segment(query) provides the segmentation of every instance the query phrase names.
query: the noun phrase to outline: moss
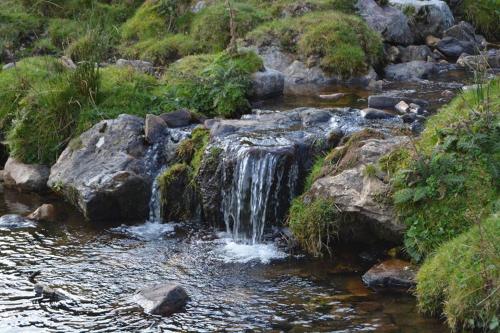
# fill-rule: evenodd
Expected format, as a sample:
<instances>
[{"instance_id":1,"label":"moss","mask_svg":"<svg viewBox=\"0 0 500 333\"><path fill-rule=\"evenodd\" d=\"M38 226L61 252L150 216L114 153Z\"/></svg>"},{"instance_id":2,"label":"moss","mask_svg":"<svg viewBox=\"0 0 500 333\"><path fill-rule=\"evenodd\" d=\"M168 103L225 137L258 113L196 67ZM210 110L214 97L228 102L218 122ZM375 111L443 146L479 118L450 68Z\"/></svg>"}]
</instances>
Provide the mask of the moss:
<instances>
[{"instance_id":1,"label":"moss","mask_svg":"<svg viewBox=\"0 0 500 333\"><path fill-rule=\"evenodd\" d=\"M334 203L324 199L314 199L306 203L302 197L298 197L292 202L288 222L289 227L296 238L303 248L313 255L319 256L329 249L331 239L335 236L339 228L336 207L335 209Z\"/></svg>"},{"instance_id":2,"label":"moss","mask_svg":"<svg viewBox=\"0 0 500 333\"><path fill-rule=\"evenodd\" d=\"M285 18L280 20L276 20L261 26L248 34L247 39L252 42L261 45L271 44L274 40L278 40L284 49L297 54L305 59L311 56L316 56L320 58L319 64L326 72L344 77L348 77L366 73L368 67L377 63L381 59L382 51L382 41L380 36L369 28L359 17L335 11L328 11L324 12L313 12L300 17Z\"/></svg>"},{"instance_id":3,"label":"moss","mask_svg":"<svg viewBox=\"0 0 500 333\"><path fill-rule=\"evenodd\" d=\"M377 165L373 164L368 164L364 166L363 172L364 176L371 178L375 178L379 172Z\"/></svg>"},{"instance_id":4,"label":"moss","mask_svg":"<svg viewBox=\"0 0 500 333\"><path fill-rule=\"evenodd\" d=\"M208 52L219 52L225 49L229 43L230 39L229 22L229 13L224 3L221 2L207 7L200 12L193 20L191 31L194 39L203 46L203 49ZM232 2L232 6L235 13L236 31L238 37L242 37L261 23L267 18L266 14L258 10L250 4L239 2Z\"/></svg>"},{"instance_id":5,"label":"moss","mask_svg":"<svg viewBox=\"0 0 500 333\"><path fill-rule=\"evenodd\" d=\"M499 260L500 254L500 215L495 214L460 236L444 244L438 248L435 255L426 260L417 275L417 285L416 292L419 308L421 312L432 315L444 314L448 324L454 330L468 330L477 329L483 331L498 331L498 314L500 310L500 298L498 294L500 286Z\"/></svg>"}]
</instances>

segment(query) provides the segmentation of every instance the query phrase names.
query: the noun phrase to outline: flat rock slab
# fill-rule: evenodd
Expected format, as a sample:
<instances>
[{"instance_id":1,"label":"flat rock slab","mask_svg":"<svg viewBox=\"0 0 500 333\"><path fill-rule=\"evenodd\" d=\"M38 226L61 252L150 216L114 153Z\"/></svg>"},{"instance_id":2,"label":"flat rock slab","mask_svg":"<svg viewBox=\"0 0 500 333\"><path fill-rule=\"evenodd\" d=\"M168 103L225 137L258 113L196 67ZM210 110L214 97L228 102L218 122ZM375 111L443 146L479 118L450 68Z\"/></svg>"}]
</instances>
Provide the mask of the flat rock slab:
<instances>
[{"instance_id":1,"label":"flat rock slab","mask_svg":"<svg viewBox=\"0 0 500 333\"><path fill-rule=\"evenodd\" d=\"M143 308L145 312L155 315L165 316L169 316L176 312L181 311L185 306L189 300L189 296L182 286L174 284L158 284L144 289L134 296L134 301Z\"/></svg>"},{"instance_id":2,"label":"flat rock slab","mask_svg":"<svg viewBox=\"0 0 500 333\"><path fill-rule=\"evenodd\" d=\"M374 266L362 276L363 282L370 287L375 288L406 289L415 286L416 267L409 262L398 259L390 259Z\"/></svg>"}]
</instances>

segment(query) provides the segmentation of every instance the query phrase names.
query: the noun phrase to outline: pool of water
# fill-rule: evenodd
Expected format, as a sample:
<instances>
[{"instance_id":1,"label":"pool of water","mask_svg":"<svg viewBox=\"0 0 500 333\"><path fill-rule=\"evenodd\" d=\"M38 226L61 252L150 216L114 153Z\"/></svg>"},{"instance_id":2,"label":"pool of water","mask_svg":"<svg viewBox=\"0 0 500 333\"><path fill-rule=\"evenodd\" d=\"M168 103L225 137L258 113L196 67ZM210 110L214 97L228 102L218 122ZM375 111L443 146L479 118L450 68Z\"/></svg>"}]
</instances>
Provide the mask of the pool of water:
<instances>
[{"instance_id":1,"label":"pool of water","mask_svg":"<svg viewBox=\"0 0 500 333\"><path fill-rule=\"evenodd\" d=\"M76 212L53 198L24 195L8 190L0 189L0 215L8 213L25 214L44 202L55 202L62 220L57 223L39 223L33 228L0 229L0 332L211 332L215 331L254 332L442 332L446 329L436 320L424 318L417 314L414 298L409 295L376 293L364 287L360 277L365 268L358 258L334 254L333 258L318 260L295 254L291 255L271 244L245 246L231 242L225 235L179 224L162 224L152 223L115 227L100 227L84 222ZM159 282L176 282L185 287L191 298L184 312L165 318L145 314L133 304L132 298L136 290ZM36 281L65 292L71 299L57 302L37 298L28 276L35 271L42 271Z\"/></svg>"}]
</instances>

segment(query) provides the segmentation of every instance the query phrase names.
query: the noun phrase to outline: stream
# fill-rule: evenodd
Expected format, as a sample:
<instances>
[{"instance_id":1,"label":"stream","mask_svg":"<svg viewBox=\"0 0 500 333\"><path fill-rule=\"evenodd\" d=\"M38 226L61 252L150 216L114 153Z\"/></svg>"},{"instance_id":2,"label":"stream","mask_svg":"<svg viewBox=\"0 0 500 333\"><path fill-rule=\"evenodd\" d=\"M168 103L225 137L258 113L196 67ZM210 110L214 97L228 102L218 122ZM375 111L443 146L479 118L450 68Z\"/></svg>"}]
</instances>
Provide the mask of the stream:
<instances>
[{"instance_id":1,"label":"stream","mask_svg":"<svg viewBox=\"0 0 500 333\"><path fill-rule=\"evenodd\" d=\"M80 214L59 199L51 196L42 197L32 194L23 194L1 187L0 192L0 214L27 214L43 203L54 203L63 214L61 223L38 223L17 228L0 227L0 332L261 332L442 332L447 329L440 321L418 315L415 299L410 295L373 292L362 284L361 277L370 264L360 256L339 249L331 258L315 259L299 253L290 253L273 243L244 244L235 242L230 234L182 223L159 223L151 221L134 225L106 226L85 222ZM145 314L132 302L134 293L145 286L168 281L180 283L192 298L185 311L166 318ZM260 103L259 108L282 110L298 106L332 107L343 106L366 107L367 91L345 88L346 97L339 101L321 101L316 98L290 96ZM430 82L397 84L386 88L408 91L410 95L430 100L433 110L439 106L440 92L445 89L441 84ZM40 270L37 281L63 291L69 299L53 302L36 297L29 275ZM464 81L463 74L447 74L443 80L446 87L453 88L455 80ZM330 87L328 91L339 91L339 87Z\"/></svg>"}]
</instances>

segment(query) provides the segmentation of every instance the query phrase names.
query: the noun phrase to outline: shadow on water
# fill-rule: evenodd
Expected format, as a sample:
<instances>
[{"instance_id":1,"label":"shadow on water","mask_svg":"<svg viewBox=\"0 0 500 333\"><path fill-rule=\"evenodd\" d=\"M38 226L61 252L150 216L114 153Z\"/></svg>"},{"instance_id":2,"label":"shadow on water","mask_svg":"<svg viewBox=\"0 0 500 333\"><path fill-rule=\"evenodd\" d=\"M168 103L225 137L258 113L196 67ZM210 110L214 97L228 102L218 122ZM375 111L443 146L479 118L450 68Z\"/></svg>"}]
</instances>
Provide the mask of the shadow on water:
<instances>
[{"instance_id":1,"label":"shadow on water","mask_svg":"<svg viewBox=\"0 0 500 333\"><path fill-rule=\"evenodd\" d=\"M333 259L318 260L300 256L291 256L282 252L273 245L266 247L234 248L232 243L222 233L217 237L205 237L209 232L178 224L159 225L154 223L114 228L96 226L82 220L80 215L56 198L22 194L2 189L0 195L0 213L27 213L43 202L54 202L64 214L59 223L40 223L34 228L0 230L0 332L114 332L118 331L165 332L257 331L292 332L357 332L366 331L389 332L443 332L443 327L439 322L416 315L415 302L411 296L374 293L362 284L360 276L367 266L352 256L335 255ZM169 318L161 318L144 314L131 302L131 297L136 290L148 285L166 281L176 281L184 285L192 299L184 311ZM27 280L30 273L38 270L42 272L38 278L39 282L64 291L70 299L54 302L36 298L32 284Z\"/></svg>"}]
</instances>

